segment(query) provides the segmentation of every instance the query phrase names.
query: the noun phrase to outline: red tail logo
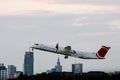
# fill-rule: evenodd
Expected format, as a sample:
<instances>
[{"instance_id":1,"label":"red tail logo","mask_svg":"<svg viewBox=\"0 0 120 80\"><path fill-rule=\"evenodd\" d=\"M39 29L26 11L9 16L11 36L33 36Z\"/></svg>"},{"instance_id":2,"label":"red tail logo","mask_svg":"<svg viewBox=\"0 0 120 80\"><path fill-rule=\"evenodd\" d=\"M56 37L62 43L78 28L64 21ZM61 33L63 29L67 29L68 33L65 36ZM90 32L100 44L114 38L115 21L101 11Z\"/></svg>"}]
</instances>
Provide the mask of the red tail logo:
<instances>
[{"instance_id":1,"label":"red tail logo","mask_svg":"<svg viewBox=\"0 0 120 80\"><path fill-rule=\"evenodd\" d=\"M104 58L106 54L110 48L111 47L102 46L102 48L97 52L96 56L101 59L105 59Z\"/></svg>"}]
</instances>

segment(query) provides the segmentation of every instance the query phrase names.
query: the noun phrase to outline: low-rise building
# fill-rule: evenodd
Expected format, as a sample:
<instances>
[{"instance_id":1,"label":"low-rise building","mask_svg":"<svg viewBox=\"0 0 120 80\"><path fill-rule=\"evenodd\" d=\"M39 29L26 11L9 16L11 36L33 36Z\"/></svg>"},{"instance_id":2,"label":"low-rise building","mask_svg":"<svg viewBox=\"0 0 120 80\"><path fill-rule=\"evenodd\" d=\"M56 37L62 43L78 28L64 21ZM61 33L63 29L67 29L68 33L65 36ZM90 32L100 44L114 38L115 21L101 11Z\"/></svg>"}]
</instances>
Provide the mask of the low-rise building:
<instances>
[{"instance_id":1,"label":"low-rise building","mask_svg":"<svg viewBox=\"0 0 120 80\"><path fill-rule=\"evenodd\" d=\"M5 67L3 63L1 63L0 66L0 80L7 80L7 70L6 65Z\"/></svg>"}]
</instances>

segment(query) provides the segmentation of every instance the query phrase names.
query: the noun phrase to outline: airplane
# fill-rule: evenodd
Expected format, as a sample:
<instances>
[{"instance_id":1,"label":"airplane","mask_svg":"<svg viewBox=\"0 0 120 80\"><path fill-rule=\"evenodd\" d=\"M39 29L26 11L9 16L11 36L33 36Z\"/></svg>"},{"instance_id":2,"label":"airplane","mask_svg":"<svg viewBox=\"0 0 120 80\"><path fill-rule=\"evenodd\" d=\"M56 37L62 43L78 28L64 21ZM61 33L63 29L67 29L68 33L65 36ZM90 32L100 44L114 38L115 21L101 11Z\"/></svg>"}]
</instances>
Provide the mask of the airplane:
<instances>
[{"instance_id":1,"label":"airplane","mask_svg":"<svg viewBox=\"0 0 120 80\"><path fill-rule=\"evenodd\" d=\"M35 49L49 52L60 54L65 55L65 57L63 58L67 59L68 57L69 56L78 58L87 59L105 59L105 55L106 55L108 51L111 47L102 46L97 52L86 52L75 50L72 49L71 46L61 47L60 48L58 43L57 42L56 46L49 46L42 44L35 44L29 47L32 48L33 51Z\"/></svg>"}]
</instances>

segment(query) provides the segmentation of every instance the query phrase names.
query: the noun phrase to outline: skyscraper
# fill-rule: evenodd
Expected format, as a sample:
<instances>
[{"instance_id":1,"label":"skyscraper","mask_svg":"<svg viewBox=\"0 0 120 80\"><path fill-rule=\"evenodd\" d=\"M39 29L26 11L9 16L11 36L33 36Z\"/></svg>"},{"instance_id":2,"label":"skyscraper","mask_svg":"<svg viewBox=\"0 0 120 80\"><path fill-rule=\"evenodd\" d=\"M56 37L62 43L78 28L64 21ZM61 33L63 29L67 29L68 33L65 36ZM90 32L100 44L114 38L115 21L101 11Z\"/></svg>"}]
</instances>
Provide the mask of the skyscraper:
<instances>
[{"instance_id":1,"label":"skyscraper","mask_svg":"<svg viewBox=\"0 0 120 80\"><path fill-rule=\"evenodd\" d=\"M14 78L14 76L16 72L16 67L13 65L8 65L8 78Z\"/></svg>"},{"instance_id":2,"label":"skyscraper","mask_svg":"<svg viewBox=\"0 0 120 80\"><path fill-rule=\"evenodd\" d=\"M72 72L77 73L82 73L83 71L83 65L80 63L76 64L72 64Z\"/></svg>"},{"instance_id":3,"label":"skyscraper","mask_svg":"<svg viewBox=\"0 0 120 80\"><path fill-rule=\"evenodd\" d=\"M0 80L7 80L7 69L2 62L2 64L1 64L0 62Z\"/></svg>"},{"instance_id":4,"label":"skyscraper","mask_svg":"<svg viewBox=\"0 0 120 80\"><path fill-rule=\"evenodd\" d=\"M60 61L58 56L57 65L55 66L56 72L62 72L62 66L60 65Z\"/></svg>"},{"instance_id":5,"label":"skyscraper","mask_svg":"<svg viewBox=\"0 0 120 80\"><path fill-rule=\"evenodd\" d=\"M55 65L55 67L50 70L48 70L48 73L57 72L62 72L62 66L60 64L60 60L58 56L57 65Z\"/></svg>"},{"instance_id":6,"label":"skyscraper","mask_svg":"<svg viewBox=\"0 0 120 80\"><path fill-rule=\"evenodd\" d=\"M25 52L24 61L24 74L27 75L33 75L34 71L34 56L33 52L27 51L29 52Z\"/></svg>"}]
</instances>

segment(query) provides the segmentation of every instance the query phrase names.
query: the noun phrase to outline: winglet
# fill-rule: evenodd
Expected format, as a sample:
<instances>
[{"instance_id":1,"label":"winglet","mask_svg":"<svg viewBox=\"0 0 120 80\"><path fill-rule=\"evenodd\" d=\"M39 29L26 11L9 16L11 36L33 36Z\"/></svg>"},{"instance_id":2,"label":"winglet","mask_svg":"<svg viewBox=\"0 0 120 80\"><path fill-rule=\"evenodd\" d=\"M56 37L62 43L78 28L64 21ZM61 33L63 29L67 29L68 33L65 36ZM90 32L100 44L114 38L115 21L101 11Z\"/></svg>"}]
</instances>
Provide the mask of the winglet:
<instances>
[{"instance_id":1,"label":"winglet","mask_svg":"<svg viewBox=\"0 0 120 80\"><path fill-rule=\"evenodd\" d=\"M100 50L96 53L96 56L100 59L104 59L104 58L107 53L110 48L111 50L111 47L102 46Z\"/></svg>"}]
</instances>

